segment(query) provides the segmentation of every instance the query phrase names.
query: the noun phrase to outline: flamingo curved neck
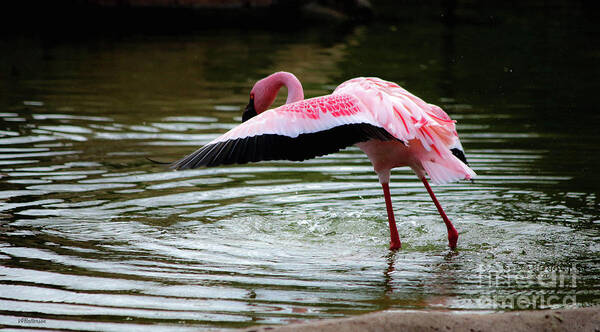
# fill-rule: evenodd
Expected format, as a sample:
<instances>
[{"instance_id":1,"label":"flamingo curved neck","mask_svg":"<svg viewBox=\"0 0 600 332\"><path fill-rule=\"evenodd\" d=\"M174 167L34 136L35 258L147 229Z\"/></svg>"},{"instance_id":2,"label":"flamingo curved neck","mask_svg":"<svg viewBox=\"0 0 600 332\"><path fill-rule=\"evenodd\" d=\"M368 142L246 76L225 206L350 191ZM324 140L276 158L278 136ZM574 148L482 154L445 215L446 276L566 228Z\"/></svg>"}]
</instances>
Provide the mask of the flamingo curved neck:
<instances>
[{"instance_id":1,"label":"flamingo curved neck","mask_svg":"<svg viewBox=\"0 0 600 332\"><path fill-rule=\"evenodd\" d=\"M304 98L302 85L295 75L287 72L279 72L275 74L281 83L287 87L288 93L286 104L287 104L303 100Z\"/></svg>"},{"instance_id":2,"label":"flamingo curved neck","mask_svg":"<svg viewBox=\"0 0 600 332\"><path fill-rule=\"evenodd\" d=\"M260 114L268 109L273 103L281 87L285 85L288 91L286 103L287 104L303 100L304 98L302 86L300 82L293 74L286 72L277 72L257 82L253 88L251 94L254 94L254 100L256 113Z\"/></svg>"}]
</instances>

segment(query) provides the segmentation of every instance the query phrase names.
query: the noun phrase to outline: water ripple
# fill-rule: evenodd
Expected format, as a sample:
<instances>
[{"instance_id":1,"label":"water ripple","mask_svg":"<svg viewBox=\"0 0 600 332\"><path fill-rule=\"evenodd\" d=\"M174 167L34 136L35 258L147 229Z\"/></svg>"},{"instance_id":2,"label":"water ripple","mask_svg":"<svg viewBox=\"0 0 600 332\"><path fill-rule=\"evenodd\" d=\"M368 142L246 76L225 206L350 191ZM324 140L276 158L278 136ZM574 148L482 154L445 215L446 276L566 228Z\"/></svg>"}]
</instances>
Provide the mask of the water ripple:
<instances>
[{"instance_id":1,"label":"water ripple","mask_svg":"<svg viewBox=\"0 0 600 332\"><path fill-rule=\"evenodd\" d=\"M599 200L590 176L596 160L593 139L594 121L577 124L581 134L557 129L534 115L535 95L517 96L507 90L499 101L478 95L487 87L446 88L449 78L422 80L426 67L412 74L411 54L399 52L401 63L391 73L388 60L382 71L410 83L419 94L433 95L456 120L470 164L479 175L474 182L465 181L433 188L460 235L457 252L448 250L446 228L422 184L409 169L394 169L390 186L398 227L403 245L402 251L390 252L386 210L382 191L369 160L355 147L300 163L283 161L180 171L172 171L147 160L175 161L236 125L252 82L263 74L250 71L257 63L238 68L248 54L270 54L260 45L274 46L267 35L247 43L224 30L216 41L213 36L132 42L129 37L112 47L54 46L44 50L43 78L12 79L6 95L15 95L16 104L5 100L0 136L0 325L23 328L22 318L41 319L27 324L27 328L119 331L184 330L243 327L258 324L281 324L320 318L333 318L386 309L497 310L503 298L549 293L564 300L576 294L576 306L599 304L600 236ZM348 35L350 41L302 42L285 44L262 64L278 69L281 55L302 54L316 68L302 69L307 96L331 92L340 67L354 67L357 60L379 69L377 64L348 53L370 28L362 28ZM575 288L538 282L552 272L576 275ZM545 116L550 118L556 92L540 94ZM489 275L513 277L490 284ZM445 61L430 60L427 65L436 68ZM556 103L572 112L578 105ZM222 60L211 69L203 63ZM226 53L236 54L236 59L222 59ZM55 65L61 72L44 73ZM470 63L469 68L481 68L481 63ZM422 53L434 58L438 51ZM223 81L229 75L239 82ZM492 294L498 301L485 301ZM501 76L493 84L510 78Z\"/></svg>"}]
</instances>

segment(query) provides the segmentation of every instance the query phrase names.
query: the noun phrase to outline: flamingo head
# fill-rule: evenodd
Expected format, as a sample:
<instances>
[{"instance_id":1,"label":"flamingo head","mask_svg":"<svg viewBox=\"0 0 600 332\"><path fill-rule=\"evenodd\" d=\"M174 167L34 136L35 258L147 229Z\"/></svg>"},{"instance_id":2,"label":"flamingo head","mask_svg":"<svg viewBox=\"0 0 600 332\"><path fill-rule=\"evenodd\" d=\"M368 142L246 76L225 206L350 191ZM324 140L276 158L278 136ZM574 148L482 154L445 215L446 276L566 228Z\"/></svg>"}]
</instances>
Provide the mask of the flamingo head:
<instances>
[{"instance_id":1,"label":"flamingo head","mask_svg":"<svg viewBox=\"0 0 600 332\"><path fill-rule=\"evenodd\" d=\"M246 107L242 116L242 123L253 117L267 110L273 103L280 88L284 85L279 76L274 74L260 80L255 84L250 93L250 99L248 104Z\"/></svg>"}]
</instances>

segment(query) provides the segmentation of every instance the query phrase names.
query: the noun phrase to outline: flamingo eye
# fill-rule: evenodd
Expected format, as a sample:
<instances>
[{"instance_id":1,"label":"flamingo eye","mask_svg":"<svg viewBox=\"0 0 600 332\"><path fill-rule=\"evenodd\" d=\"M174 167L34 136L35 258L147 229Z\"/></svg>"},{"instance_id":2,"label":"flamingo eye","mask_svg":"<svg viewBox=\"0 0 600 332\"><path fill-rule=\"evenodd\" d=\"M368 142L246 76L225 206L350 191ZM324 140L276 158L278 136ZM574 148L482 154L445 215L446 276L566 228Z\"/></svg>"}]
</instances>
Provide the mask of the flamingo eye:
<instances>
[{"instance_id":1,"label":"flamingo eye","mask_svg":"<svg viewBox=\"0 0 600 332\"><path fill-rule=\"evenodd\" d=\"M254 100L254 95L252 92L250 95L250 99L253 100Z\"/></svg>"}]
</instances>

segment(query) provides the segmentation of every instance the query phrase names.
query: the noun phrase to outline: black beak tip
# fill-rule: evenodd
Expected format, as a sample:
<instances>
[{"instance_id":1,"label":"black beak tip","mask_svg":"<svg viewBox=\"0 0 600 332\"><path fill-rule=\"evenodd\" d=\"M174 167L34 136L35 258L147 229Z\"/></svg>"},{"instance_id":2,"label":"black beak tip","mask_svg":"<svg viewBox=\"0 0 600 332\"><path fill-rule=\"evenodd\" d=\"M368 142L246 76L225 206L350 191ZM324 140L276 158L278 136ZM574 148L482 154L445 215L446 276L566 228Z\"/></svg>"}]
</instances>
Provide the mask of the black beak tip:
<instances>
[{"instance_id":1,"label":"black beak tip","mask_svg":"<svg viewBox=\"0 0 600 332\"><path fill-rule=\"evenodd\" d=\"M246 107L242 115L242 122L244 122L252 118L257 115L257 113L254 107L254 103L252 99L251 99L249 103Z\"/></svg>"}]
</instances>

